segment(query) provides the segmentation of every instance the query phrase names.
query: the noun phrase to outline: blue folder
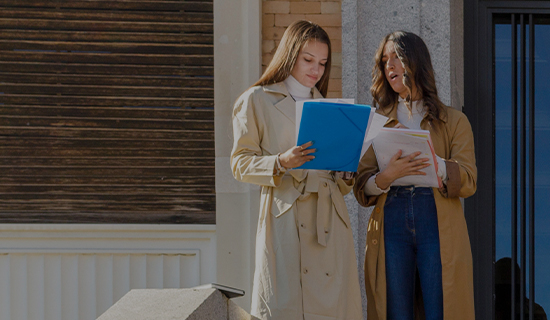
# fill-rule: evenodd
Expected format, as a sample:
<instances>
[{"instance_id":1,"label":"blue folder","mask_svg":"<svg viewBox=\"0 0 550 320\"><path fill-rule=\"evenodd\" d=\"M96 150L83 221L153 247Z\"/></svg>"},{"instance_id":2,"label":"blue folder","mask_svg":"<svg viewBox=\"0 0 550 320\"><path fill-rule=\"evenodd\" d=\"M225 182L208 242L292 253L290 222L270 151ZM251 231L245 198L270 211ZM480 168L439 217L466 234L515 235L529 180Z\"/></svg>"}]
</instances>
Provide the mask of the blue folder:
<instances>
[{"instance_id":1,"label":"blue folder","mask_svg":"<svg viewBox=\"0 0 550 320\"><path fill-rule=\"evenodd\" d=\"M313 147L318 150L313 154L316 158L295 169L309 169L357 172L362 146L371 114L371 107L366 105L323 102L304 102L298 137L296 145L301 145L310 141L314 141Z\"/></svg>"}]
</instances>

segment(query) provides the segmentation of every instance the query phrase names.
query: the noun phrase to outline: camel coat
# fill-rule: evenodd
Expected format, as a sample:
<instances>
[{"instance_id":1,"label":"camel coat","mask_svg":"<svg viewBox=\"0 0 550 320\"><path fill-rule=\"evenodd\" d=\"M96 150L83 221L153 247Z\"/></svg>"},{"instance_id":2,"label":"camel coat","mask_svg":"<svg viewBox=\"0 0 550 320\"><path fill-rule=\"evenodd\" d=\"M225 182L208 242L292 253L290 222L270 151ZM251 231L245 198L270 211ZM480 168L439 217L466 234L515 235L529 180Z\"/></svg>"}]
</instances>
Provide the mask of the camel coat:
<instances>
[{"instance_id":1,"label":"camel coat","mask_svg":"<svg viewBox=\"0 0 550 320\"><path fill-rule=\"evenodd\" d=\"M442 272L444 319L449 320L453 319L468 320L475 318L474 309L472 258L468 232L462 206L459 197L465 198L474 194L476 190L477 171L475 163L474 144L473 135L469 121L463 113L452 108L448 108L440 117L440 124L431 124L426 118L421 121L421 128L430 132L436 154L445 160L448 178L446 185L443 189L434 188L434 196L437 210L442 266ZM379 196L366 196L364 190L368 178L379 171L372 146L361 160L359 165L357 181L354 187L354 193L359 203L364 206L375 205L368 225L365 264L365 278L368 304L367 315L369 320L386 320L386 294L384 228L384 206L387 194L385 193ZM378 110L376 111L389 117L386 127L393 127L398 123L396 106L388 113ZM417 311L424 308L417 303Z\"/></svg>"},{"instance_id":2,"label":"camel coat","mask_svg":"<svg viewBox=\"0 0 550 320\"><path fill-rule=\"evenodd\" d=\"M295 103L282 82L271 85L252 87L240 96L234 107L233 117L234 143L231 158L232 173L237 180L261 185L260 213L256 238L256 258L252 297L252 315L264 319L298 320L363 319L357 267L350 221L343 196L353 188L341 179L335 179L329 171L307 170L289 170L285 174L273 175L277 155L295 146ZM314 87L313 98L323 98Z\"/></svg>"}]
</instances>

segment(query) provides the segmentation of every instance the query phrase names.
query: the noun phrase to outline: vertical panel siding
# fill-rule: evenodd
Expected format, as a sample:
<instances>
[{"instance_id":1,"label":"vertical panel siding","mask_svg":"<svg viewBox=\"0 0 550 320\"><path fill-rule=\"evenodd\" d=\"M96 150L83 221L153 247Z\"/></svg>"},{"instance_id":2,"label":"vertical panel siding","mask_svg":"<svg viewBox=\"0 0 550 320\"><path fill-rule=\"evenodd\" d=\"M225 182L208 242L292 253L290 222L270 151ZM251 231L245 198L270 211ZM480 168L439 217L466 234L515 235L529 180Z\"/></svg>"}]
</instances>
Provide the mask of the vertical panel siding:
<instances>
[{"instance_id":1,"label":"vertical panel siding","mask_svg":"<svg viewBox=\"0 0 550 320\"><path fill-rule=\"evenodd\" d=\"M22 254L10 254L8 256L10 264L10 279L11 277L10 287L11 305L10 303L11 315L11 319L28 319L27 310L28 310L27 305L28 305L27 294L28 285L27 280L27 256Z\"/></svg>"},{"instance_id":2,"label":"vertical panel siding","mask_svg":"<svg viewBox=\"0 0 550 320\"><path fill-rule=\"evenodd\" d=\"M62 289L62 257L59 255L46 255L44 258L44 274L48 276L44 280L44 286L43 290L44 298L44 319L62 319Z\"/></svg>"},{"instance_id":3,"label":"vertical panel siding","mask_svg":"<svg viewBox=\"0 0 550 320\"><path fill-rule=\"evenodd\" d=\"M39 320L44 320L45 306L45 296L49 295L48 291L45 290L45 280L56 275L55 271L52 275L46 273L45 264L45 255L27 255L27 287L28 305L33 307L28 309L28 319Z\"/></svg>"},{"instance_id":4,"label":"vertical panel siding","mask_svg":"<svg viewBox=\"0 0 550 320\"><path fill-rule=\"evenodd\" d=\"M61 304L62 320L78 319L78 290L79 286L78 281L78 255L61 255L61 268L62 272L61 283L62 291L60 292Z\"/></svg>"},{"instance_id":5,"label":"vertical panel siding","mask_svg":"<svg viewBox=\"0 0 550 320\"><path fill-rule=\"evenodd\" d=\"M2 313L7 319L11 318L11 307L10 309L11 299L10 293L11 291L10 264L10 258L8 254L2 254L0 257L0 309Z\"/></svg>"},{"instance_id":6,"label":"vertical panel siding","mask_svg":"<svg viewBox=\"0 0 550 320\"><path fill-rule=\"evenodd\" d=\"M112 282L113 300L117 301L125 295L130 289L130 254L122 254L115 257L113 263L113 277Z\"/></svg>"},{"instance_id":7,"label":"vertical panel siding","mask_svg":"<svg viewBox=\"0 0 550 320\"><path fill-rule=\"evenodd\" d=\"M36 254L11 253L0 255L0 307L2 320L54 320L95 319L131 289L136 288L180 288L182 284L198 285L200 277L199 267L200 263L198 254L132 254L122 253L70 254L56 253Z\"/></svg>"}]
</instances>

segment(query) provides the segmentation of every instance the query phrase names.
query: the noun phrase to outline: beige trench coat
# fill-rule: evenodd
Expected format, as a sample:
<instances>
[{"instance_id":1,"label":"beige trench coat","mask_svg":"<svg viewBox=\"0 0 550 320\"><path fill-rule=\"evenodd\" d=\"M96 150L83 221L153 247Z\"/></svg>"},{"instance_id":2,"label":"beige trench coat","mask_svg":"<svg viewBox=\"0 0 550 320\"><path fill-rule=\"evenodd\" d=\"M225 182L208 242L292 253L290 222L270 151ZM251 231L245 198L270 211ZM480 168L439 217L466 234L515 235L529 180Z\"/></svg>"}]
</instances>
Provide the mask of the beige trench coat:
<instances>
[{"instance_id":1,"label":"beige trench coat","mask_svg":"<svg viewBox=\"0 0 550 320\"><path fill-rule=\"evenodd\" d=\"M426 118L422 121L421 128L430 131L435 153L446 161L448 179L445 190L434 188L434 195L437 211L440 241L440 249L442 264L442 276L444 307L444 319L470 320L475 318L474 309L472 257L467 227L459 197L467 198L476 192L477 171L475 163L474 144L473 135L469 121L463 113L448 107L446 113L440 116L441 124L431 124ZM373 150L371 147L361 160L359 167L359 173L354 189L355 196L360 204L364 206L375 205L368 225L365 264L365 278L368 304L367 309L368 320L386 320L386 294L384 230L384 206L387 194L367 197L363 191L369 177L379 171ZM395 106L387 115L389 119L385 126L392 127L397 124L397 109ZM377 112L385 114L378 109Z\"/></svg>"},{"instance_id":2,"label":"beige trench coat","mask_svg":"<svg viewBox=\"0 0 550 320\"><path fill-rule=\"evenodd\" d=\"M357 267L349 216L342 194L348 193L353 188L341 179L335 180L328 171L306 170L290 170L285 174L273 175L277 154L284 152L295 145L295 103L282 82L272 85L249 88L236 102L233 115L234 144L231 156L231 166L234 177L240 181L261 185L260 213L256 239L256 258L252 297L252 315L265 319L297 320L362 319L362 310ZM321 94L314 88L313 98L322 98Z\"/></svg>"}]
</instances>

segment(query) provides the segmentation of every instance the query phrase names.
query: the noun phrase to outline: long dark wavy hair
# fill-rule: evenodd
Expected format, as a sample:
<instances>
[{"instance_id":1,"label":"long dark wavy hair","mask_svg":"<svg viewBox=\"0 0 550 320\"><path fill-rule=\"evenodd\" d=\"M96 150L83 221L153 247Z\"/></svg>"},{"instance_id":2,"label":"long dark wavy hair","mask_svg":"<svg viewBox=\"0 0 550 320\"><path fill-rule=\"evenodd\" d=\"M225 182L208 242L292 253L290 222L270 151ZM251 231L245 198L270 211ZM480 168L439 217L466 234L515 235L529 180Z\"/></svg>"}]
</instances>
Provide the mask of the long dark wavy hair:
<instances>
[{"instance_id":1,"label":"long dark wavy hair","mask_svg":"<svg viewBox=\"0 0 550 320\"><path fill-rule=\"evenodd\" d=\"M433 68L428 48L424 42L420 37L413 33L402 31L395 31L385 36L383 40L381 41L374 58L375 62L372 72L372 80L373 84L370 89L373 99L373 106L378 106L387 113L397 106L399 95L392 88L386 78L385 73L385 64L382 60L386 43L392 41L395 46L395 51L405 70L405 74L403 78L403 83L409 92L406 98L406 104L410 111L410 101L414 98L423 100L424 109L430 122L438 122L441 114L445 112L445 104L442 103L438 96ZM417 97L412 97L413 89L413 84L417 91Z\"/></svg>"},{"instance_id":2,"label":"long dark wavy hair","mask_svg":"<svg viewBox=\"0 0 550 320\"><path fill-rule=\"evenodd\" d=\"M261 77L253 86L261 85L261 86L275 83L283 81L290 76L292 69L293 69L300 51L308 41L313 40L327 44L328 48L328 55L323 75L316 85L321 94L326 97L327 92L331 66L331 44L327 33L318 25L312 22L304 20L299 20L292 23L285 31L272 60Z\"/></svg>"}]
</instances>

